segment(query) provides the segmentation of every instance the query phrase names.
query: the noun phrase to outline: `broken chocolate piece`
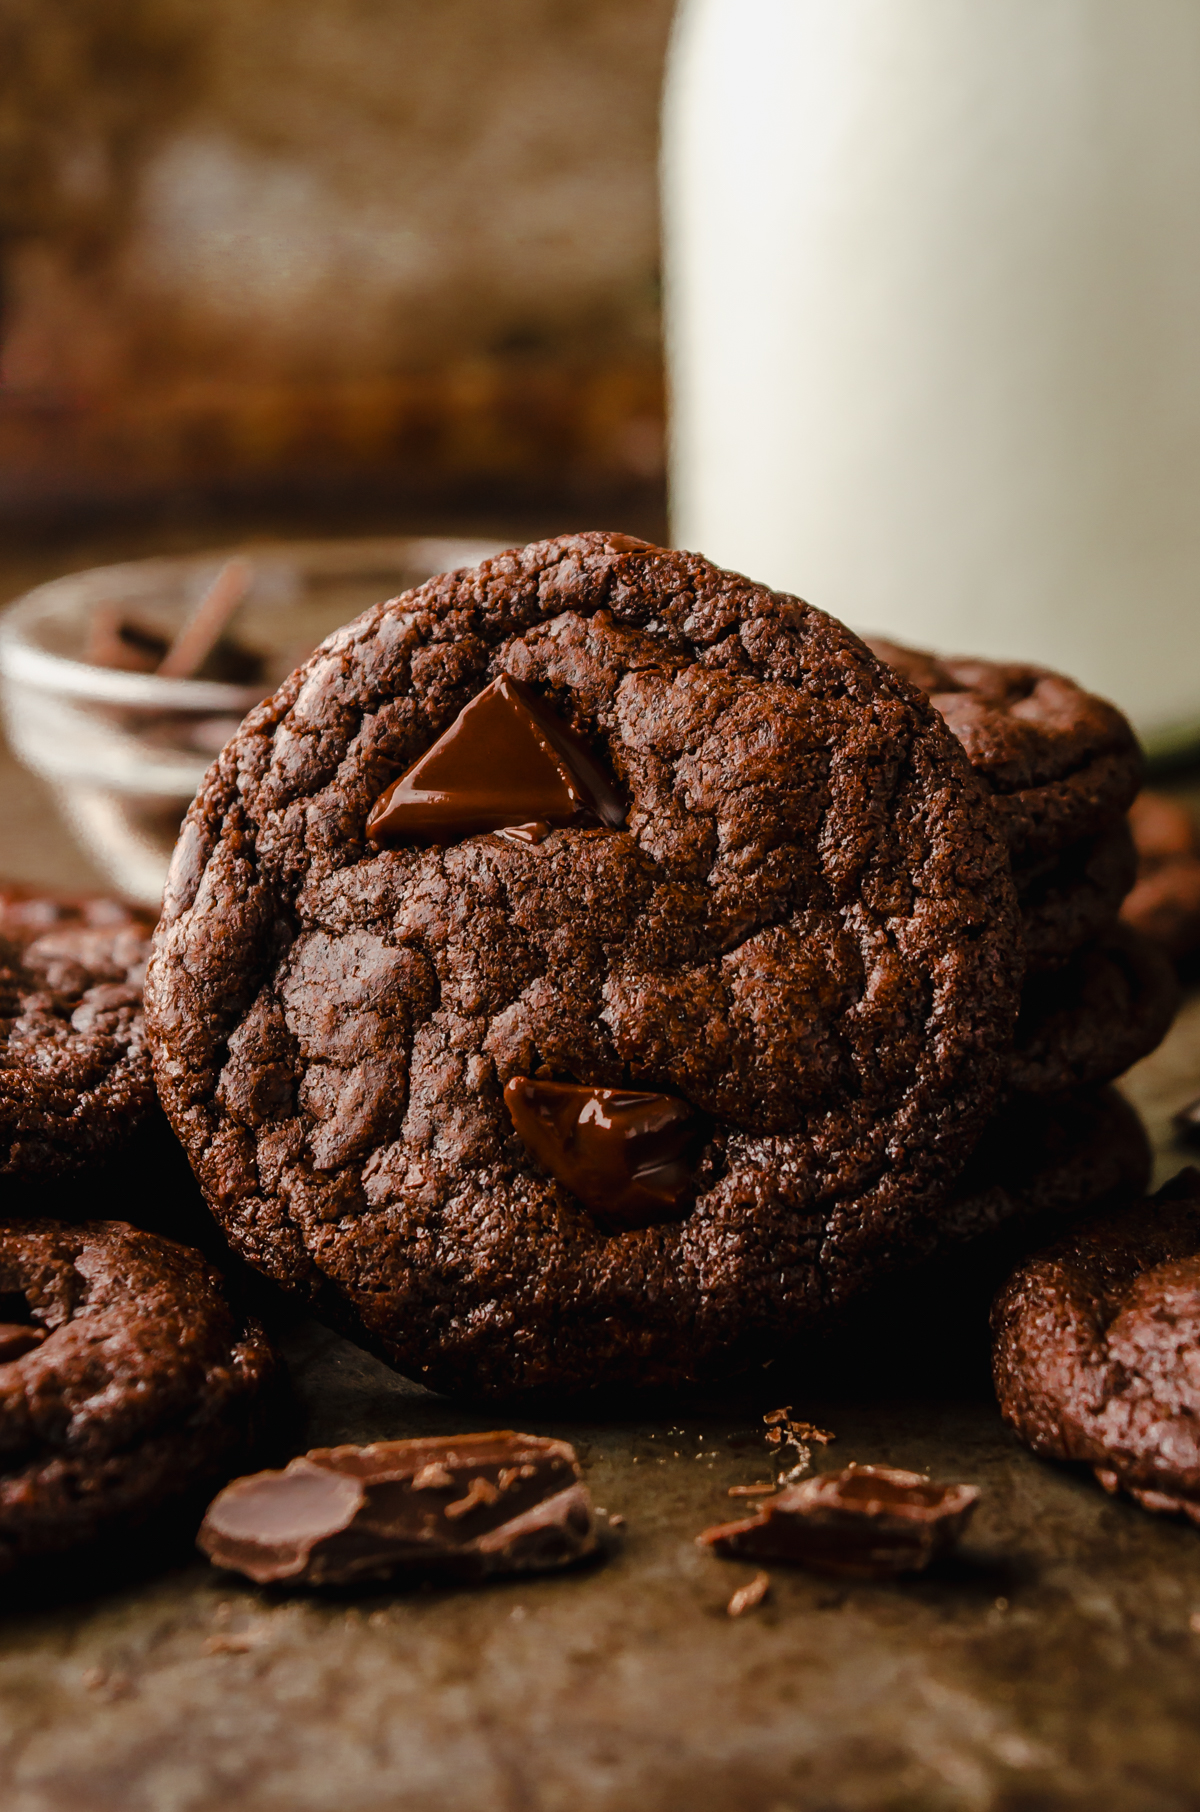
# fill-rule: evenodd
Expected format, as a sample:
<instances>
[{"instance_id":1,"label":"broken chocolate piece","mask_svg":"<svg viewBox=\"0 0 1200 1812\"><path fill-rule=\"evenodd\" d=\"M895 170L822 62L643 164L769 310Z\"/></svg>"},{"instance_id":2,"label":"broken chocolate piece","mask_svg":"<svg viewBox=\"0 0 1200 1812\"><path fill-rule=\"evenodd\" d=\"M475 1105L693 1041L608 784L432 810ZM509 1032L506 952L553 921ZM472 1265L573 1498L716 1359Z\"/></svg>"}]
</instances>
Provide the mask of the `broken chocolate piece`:
<instances>
[{"instance_id":1,"label":"broken chocolate piece","mask_svg":"<svg viewBox=\"0 0 1200 1812\"><path fill-rule=\"evenodd\" d=\"M625 807L588 748L527 685L503 673L469 703L426 753L381 795L368 818L367 836L380 843L409 842L453 843L473 834L519 829L528 833L523 840L540 841L541 828L591 822L614 828L624 824Z\"/></svg>"},{"instance_id":2,"label":"broken chocolate piece","mask_svg":"<svg viewBox=\"0 0 1200 1812\"><path fill-rule=\"evenodd\" d=\"M728 1558L792 1562L826 1573L882 1578L922 1570L959 1539L980 1495L976 1486L937 1484L925 1476L886 1467L852 1465L842 1471L819 1476L781 1492L759 1505L755 1517L710 1528L696 1539Z\"/></svg>"},{"instance_id":3,"label":"broken chocolate piece","mask_svg":"<svg viewBox=\"0 0 1200 1812\"><path fill-rule=\"evenodd\" d=\"M214 1564L242 1573L259 1583L341 1584L389 1577L399 1572L434 1573L470 1580L491 1574L561 1568L596 1549L595 1514L573 1450L566 1442L505 1431L312 1450L283 1469L236 1479L211 1503L197 1540Z\"/></svg>"},{"instance_id":4,"label":"broken chocolate piece","mask_svg":"<svg viewBox=\"0 0 1200 1812\"><path fill-rule=\"evenodd\" d=\"M589 1208L599 1223L613 1230L630 1230L677 1218L685 1213L692 1179L689 1156L701 1130L698 1114L685 1102L669 1095L543 1081L517 1076L508 1081L503 1095L515 1128L534 1157Z\"/></svg>"}]
</instances>

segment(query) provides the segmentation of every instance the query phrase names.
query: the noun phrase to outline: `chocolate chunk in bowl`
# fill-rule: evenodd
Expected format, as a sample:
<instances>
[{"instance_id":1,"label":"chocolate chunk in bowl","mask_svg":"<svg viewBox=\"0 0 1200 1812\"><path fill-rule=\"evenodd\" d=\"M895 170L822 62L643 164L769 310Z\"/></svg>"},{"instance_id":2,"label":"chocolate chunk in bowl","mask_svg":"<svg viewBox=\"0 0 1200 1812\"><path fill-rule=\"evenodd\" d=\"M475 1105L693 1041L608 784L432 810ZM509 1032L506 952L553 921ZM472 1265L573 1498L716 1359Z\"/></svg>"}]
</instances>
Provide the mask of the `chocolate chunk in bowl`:
<instances>
[{"instance_id":1,"label":"chocolate chunk in bowl","mask_svg":"<svg viewBox=\"0 0 1200 1812\"><path fill-rule=\"evenodd\" d=\"M824 1474L783 1490L758 1505L756 1516L707 1529L697 1540L725 1557L761 1561L791 1562L822 1572L880 1579L923 1570L958 1541L981 1495L974 1485L933 1483L927 1476L889 1467L852 1465L838 1472Z\"/></svg>"},{"instance_id":2,"label":"chocolate chunk in bowl","mask_svg":"<svg viewBox=\"0 0 1200 1812\"><path fill-rule=\"evenodd\" d=\"M407 1573L448 1575L470 1581L497 1574L560 1568L591 1553L597 1545L593 1511L573 1449L563 1441L504 1431L313 1450L285 1468L235 1480L212 1502L199 1535L199 1545L215 1565L243 1573L257 1582L337 1586Z\"/></svg>"}]
</instances>

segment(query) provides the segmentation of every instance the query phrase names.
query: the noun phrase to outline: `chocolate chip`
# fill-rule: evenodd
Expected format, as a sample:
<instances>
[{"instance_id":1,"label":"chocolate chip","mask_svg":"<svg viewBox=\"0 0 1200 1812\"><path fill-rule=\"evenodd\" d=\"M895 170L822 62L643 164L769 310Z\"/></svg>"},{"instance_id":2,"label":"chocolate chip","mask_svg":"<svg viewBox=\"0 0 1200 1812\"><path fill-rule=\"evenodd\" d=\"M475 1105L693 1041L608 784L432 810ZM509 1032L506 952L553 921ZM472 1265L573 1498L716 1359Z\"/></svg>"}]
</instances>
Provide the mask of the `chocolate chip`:
<instances>
[{"instance_id":1,"label":"chocolate chip","mask_svg":"<svg viewBox=\"0 0 1200 1812\"><path fill-rule=\"evenodd\" d=\"M599 1223L613 1230L627 1230L679 1218L686 1210L692 1176L689 1155L699 1136L699 1116L686 1102L670 1095L537 1080L518 1076L508 1082L503 1095L514 1125L531 1154L590 1209Z\"/></svg>"},{"instance_id":2,"label":"chocolate chip","mask_svg":"<svg viewBox=\"0 0 1200 1812\"><path fill-rule=\"evenodd\" d=\"M453 843L473 834L506 830L523 841L539 842L552 827L595 821L614 829L624 824L625 807L588 748L529 686L503 673L462 710L446 732L377 800L367 823L367 835L379 843Z\"/></svg>"},{"instance_id":3,"label":"chocolate chip","mask_svg":"<svg viewBox=\"0 0 1200 1812\"><path fill-rule=\"evenodd\" d=\"M283 1469L234 1480L210 1505L197 1541L214 1564L241 1572L259 1583L341 1584L411 1572L448 1574L465 1579L563 1566L592 1552L596 1545L593 1508L572 1447L558 1440L505 1431L312 1450Z\"/></svg>"},{"instance_id":4,"label":"chocolate chip","mask_svg":"<svg viewBox=\"0 0 1200 1812\"><path fill-rule=\"evenodd\" d=\"M840 1472L822 1475L785 1490L760 1504L754 1517L705 1530L697 1541L730 1558L793 1562L822 1572L881 1578L921 1570L958 1540L981 1493L975 1486L934 1483L924 1476L886 1467L852 1465Z\"/></svg>"}]
</instances>

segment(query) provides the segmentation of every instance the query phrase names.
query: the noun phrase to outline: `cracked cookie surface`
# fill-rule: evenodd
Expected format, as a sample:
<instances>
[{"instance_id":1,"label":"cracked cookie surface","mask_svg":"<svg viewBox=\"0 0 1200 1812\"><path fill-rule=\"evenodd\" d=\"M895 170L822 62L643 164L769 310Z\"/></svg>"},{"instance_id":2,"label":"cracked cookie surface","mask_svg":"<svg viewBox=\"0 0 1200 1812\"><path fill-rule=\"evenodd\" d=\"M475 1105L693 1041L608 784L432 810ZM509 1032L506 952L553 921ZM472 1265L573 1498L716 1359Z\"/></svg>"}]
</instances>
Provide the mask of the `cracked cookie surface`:
<instances>
[{"instance_id":1,"label":"cracked cookie surface","mask_svg":"<svg viewBox=\"0 0 1200 1812\"><path fill-rule=\"evenodd\" d=\"M540 543L433 581L347 625L248 720L211 770L185 823L169 881L146 994L160 1096L234 1248L410 1373L444 1387L492 1390L697 1377L770 1345L895 1261L913 1217L934 1210L979 1134L1003 1077L1022 956L1007 855L978 782L936 712L829 617L690 556L599 533ZM628 804L625 827L559 827L534 845L484 833L449 846L376 848L364 832L374 802L502 671L525 683L591 748ZM700 1112L707 1129L681 1219L610 1236L526 1152L502 1100L515 1075L670 1093Z\"/></svg>"},{"instance_id":2,"label":"cracked cookie surface","mask_svg":"<svg viewBox=\"0 0 1200 1812\"><path fill-rule=\"evenodd\" d=\"M1140 783L1142 756L1130 724L1117 708L1060 673L1028 664L967 657L941 657L872 637L867 642L880 657L926 694L964 747L973 768L989 791L1016 865L1063 852L1073 843L1108 831L1132 803Z\"/></svg>"},{"instance_id":3,"label":"cracked cookie surface","mask_svg":"<svg viewBox=\"0 0 1200 1812\"><path fill-rule=\"evenodd\" d=\"M197 1252L119 1222L99 1221L69 1226L46 1220L19 1220L0 1226L0 1574L110 1535L122 1537L157 1509L193 1489L213 1486L252 1456L277 1364L258 1324L239 1318L226 1302L218 1276Z\"/></svg>"},{"instance_id":4,"label":"cracked cookie surface","mask_svg":"<svg viewBox=\"0 0 1200 1812\"><path fill-rule=\"evenodd\" d=\"M37 926L22 926L19 935L0 935L0 1176L29 1181L69 1175L117 1150L154 1106L155 1095L142 1015L142 987L150 946L147 925L133 921L113 926L72 923L34 935Z\"/></svg>"},{"instance_id":5,"label":"cracked cookie surface","mask_svg":"<svg viewBox=\"0 0 1200 1812\"><path fill-rule=\"evenodd\" d=\"M1200 1339L1200 1171L1183 1171L1150 1200L1073 1232L1017 1270L998 1297L992 1314L994 1380L1002 1415L1023 1441L1043 1455L1090 1463L1107 1490L1126 1489L1148 1509L1183 1513L1200 1523L1200 1380L1196 1357Z\"/></svg>"}]
</instances>

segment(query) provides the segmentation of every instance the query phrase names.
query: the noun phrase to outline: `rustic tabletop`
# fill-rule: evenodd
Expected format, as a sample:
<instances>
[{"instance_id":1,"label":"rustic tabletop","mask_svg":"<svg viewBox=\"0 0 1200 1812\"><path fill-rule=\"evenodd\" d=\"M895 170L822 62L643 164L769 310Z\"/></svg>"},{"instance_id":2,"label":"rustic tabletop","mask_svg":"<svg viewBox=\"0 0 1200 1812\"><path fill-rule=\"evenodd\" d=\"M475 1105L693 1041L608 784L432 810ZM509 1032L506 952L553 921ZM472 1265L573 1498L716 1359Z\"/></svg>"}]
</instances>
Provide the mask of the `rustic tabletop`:
<instances>
[{"instance_id":1,"label":"rustic tabletop","mask_svg":"<svg viewBox=\"0 0 1200 1812\"><path fill-rule=\"evenodd\" d=\"M1004 1432L974 1348L951 1341L931 1365L928 1328L910 1353L902 1336L859 1354L827 1353L705 1397L634 1399L524 1418L526 1427L575 1442L597 1503L623 1519L601 1562L570 1574L458 1589L289 1597L248 1589L175 1547L155 1567L94 1573L82 1594L10 1605L0 1618L0 1801L8 1812L562 1812L876 1812L1101 1807L1113 1812L1183 1812L1200 1805L1200 1533L1107 1497L1086 1474L1036 1460ZM727 1488L772 1476L762 1414L783 1403L836 1436L813 1463L887 1462L981 1485L982 1504L959 1559L910 1583L843 1583L775 1568L766 1601L734 1621L725 1606L754 1569L700 1552L693 1536L734 1509ZM297 1445L455 1432L503 1420L426 1393L313 1322L282 1334L304 1422ZM36 784L0 756L0 845L6 874L60 885L93 881ZM1124 1083L1152 1129L1162 1177L1188 1160L1170 1136L1170 1113L1200 1089L1200 997L1191 998L1165 1045ZM0 566L5 596L63 566L48 557Z\"/></svg>"}]
</instances>

